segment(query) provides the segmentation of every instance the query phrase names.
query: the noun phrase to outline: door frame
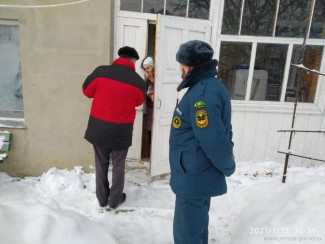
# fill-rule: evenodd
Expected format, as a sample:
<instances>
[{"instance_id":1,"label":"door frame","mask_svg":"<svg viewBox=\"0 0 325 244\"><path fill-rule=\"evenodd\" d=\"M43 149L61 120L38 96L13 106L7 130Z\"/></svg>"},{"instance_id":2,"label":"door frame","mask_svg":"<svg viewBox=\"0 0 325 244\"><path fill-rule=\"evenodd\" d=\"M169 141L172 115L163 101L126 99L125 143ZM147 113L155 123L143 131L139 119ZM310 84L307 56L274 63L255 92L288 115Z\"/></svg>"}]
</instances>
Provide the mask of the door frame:
<instances>
[{"instance_id":1,"label":"door frame","mask_svg":"<svg viewBox=\"0 0 325 244\"><path fill-rule=\"evenodd\" d=\"M114 13L114 23L115 31L113 36L114 44L113 48L114 52L113 57L116 57L119 46L116 40L117 40L116 36L119 35L120 30L119 29L120 23L124 19L144 20L147 21L147 27L146 33L148 33L149 23L156 23L156 29L158 29L158 24L156 20L158 15L156 14L145 13L125 11L120 11L120 0L115 0ZM135 123L133 134L133 140L132 145L138 145L137 152L138 150L140 156L131 156L135 155L132 151L132 146L130 148L129 153L127 158L132 160L141 161L142 137L142 132L143 106L137 108L137 116L136 120L141 121L141 126ZM215 0L211 0L210 13L210 20L193 19L181 17L174 16L170 16L162 15L177 21L194 21L198 23L210 23L211 27L217 26L218 16L223 11L214 11L214 9L219 9L220 1ZM151 149L151 160L153 156L153 145L156 144L154 139L155 128L153 124L152 140ZM211 33L211 43L214 47L214 41L216 44L216 33ZM152 168L150 163L151 176L159 175L160 173ZM137 71L143 78L143 71L139 66L141 61L137 63ZM139 53L140 60L145 57L147 53L147 42L144 55ZM158 40L156 39L155 57L157 54L157 46ZM183 91L177 95L179 98L185 93ZM157 105L159 101L158 102L155 97L155 106Z\"/></svg>"},{"instance_id":2,"label":"door frame","mask_svg":"<svg viewBox=\"0 0 325 244\"><path fill-rule=\"evenodd\" d=\"M137 51L140 57L140 58L145 56L147 51L147 45L148 23L147 19L139 18L131 18L116 16L114 23L115 28L114 43L114 50L113 57L115 60L118 56L118 49L125 45L134 47ZM143 114L143 105L136 108L136 116L133 127L133 131L132 144L129 148L127 158L129 160L140 162L141 158L142 142L142 136ZM141 66L141 59L135 63L136 71L142 78L144 75L144 73L140 66ZM125 39L124 35L126 28L129 28L131 37L133 36L135 38Z\"/></svg>"}]
</instances>

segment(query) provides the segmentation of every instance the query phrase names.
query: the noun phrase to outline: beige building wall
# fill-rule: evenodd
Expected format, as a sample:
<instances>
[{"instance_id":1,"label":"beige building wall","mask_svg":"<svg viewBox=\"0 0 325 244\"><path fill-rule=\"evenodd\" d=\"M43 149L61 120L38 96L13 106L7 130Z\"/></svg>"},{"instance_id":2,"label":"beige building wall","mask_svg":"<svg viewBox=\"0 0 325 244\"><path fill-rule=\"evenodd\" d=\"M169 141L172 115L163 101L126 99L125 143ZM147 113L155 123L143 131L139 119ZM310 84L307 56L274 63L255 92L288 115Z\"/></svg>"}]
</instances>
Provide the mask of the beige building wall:
<instances>
[{"instance_id":1,"label":"beige building wall","mask_svg":"<svg viewBox=\"0 0 325 244\"><path fill-rule=\"evenodd\" d=\"M26 129L0 128L0 130L7 130L13 133L11 151L8 152L8 157L0 167L0 171L4 171L14 176L22 176L27 175L38 176L52 167L65 168L71 168L81 165L86 170L90 170L89 166L94 163L92 146L83 139L85 129L87 125L91 101L83 96L81 88L83 82L87 76L96 66L110 63L112 56L113 1L103 0L92 0L88 2L68 6L45 8L8 8L0 7L0 20L19 20L21 55L24 110ZM50 4L76 1L75 0L29 1L0 1L0 4Z\"/></svg>"}]
</instances>

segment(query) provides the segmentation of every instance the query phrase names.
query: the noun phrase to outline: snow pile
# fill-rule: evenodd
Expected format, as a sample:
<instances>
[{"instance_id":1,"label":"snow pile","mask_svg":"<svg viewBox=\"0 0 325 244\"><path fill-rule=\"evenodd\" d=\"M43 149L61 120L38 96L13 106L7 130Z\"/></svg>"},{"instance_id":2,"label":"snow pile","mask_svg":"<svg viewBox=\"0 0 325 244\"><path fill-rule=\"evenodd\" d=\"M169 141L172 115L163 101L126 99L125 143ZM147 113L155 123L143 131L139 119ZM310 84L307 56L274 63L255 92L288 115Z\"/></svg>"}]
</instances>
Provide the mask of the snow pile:
<instances>
[{"instance_id":1,"label":"snow pile","mask_svg":"<svg viewBox=\"0 0 325 244\"><path fill-rule=\"evenodd\" d=\"M234 231L234 235L232 239L232 243L242 243L242 240L250 240L244 243L252 244L269 243L277 243L281 240L281 243L308 243L308 241L313 241L317 243L325 243L325 211L324 207L325 201L325 166L317 168L289 168L290 173L286 184L281 183L281 176L276 177L276 181L255 184L247 190L244 194L248 201L247 206L242 209L237 226Z\"/></svg>"},{"instance_id":2,"label":"snow pile","mask_svg":"<svg viewBox=\"0 0 325 244\"><path fill-rule=\"evenodd\" d=\"M58 195L62 192L72 193L78 191L82 190L84 187L81 176L85 173L84 172L81 167L75 167L72 171L62 170L60 170L56 168L51 168L48 172L44 173L43 174L40 178L39 190L43 191L45 193L43 194L54 195Z\"/></svg>"},{"instance_id":3,"label":"snow pile","mask_svg":"<svg viewBox=\"0 0 325 244\"><path fill-rule=\"evenodd\" d=\"M4 154L0 154L0 160L6 159L7 158L7 154L5 152ZM0 146L1 148L1 144Z\"/></svg>"},{"instance_id":4,"label":"snow pile","mask_svg":"<svg viewBox=\"0 0 325 244\"><path fill-rule=\"evenodd\" d=\"M105 229L100 226L95 224L86 217L71 211L61 209L59 205L54 201L50 199L26 199L26 200L9 204L0 204L0 224L1 228L0 243L7 244L5 243L12 244L16 243L23 244L58 244L70 244L74 243L83 244L88 244L97 243L95 244L117 243Z\"/></svg>"},{"instance_id":5,"label":"snow pile","mask_svg":"<svg viewBox=\"0 0 325 244\"><path fill-rule=\"evenodd\" d=\"M101 243L138 244L162 244L173 243L172 229L175 197L168 184L169 176L151 179L148 173L149 164L128 163L125 190L128 199L122 206L115 210L100 208L95 195L95 173L85 173L80 166L70 170L53 168L39 177L13 178L4 173L0 173L0 244L50 244L54 243L67 244ZM325 167L305 168L292 167L288 169L287 184L281 183L283 168L283 164L272 162L255 163L247 162L240 162L235 174L228 179L228 194L213 198L211 202L209 234L209 244L241 244L310 243L320 244L325 243L325 207Z\"/></svg>"}]
</instances>

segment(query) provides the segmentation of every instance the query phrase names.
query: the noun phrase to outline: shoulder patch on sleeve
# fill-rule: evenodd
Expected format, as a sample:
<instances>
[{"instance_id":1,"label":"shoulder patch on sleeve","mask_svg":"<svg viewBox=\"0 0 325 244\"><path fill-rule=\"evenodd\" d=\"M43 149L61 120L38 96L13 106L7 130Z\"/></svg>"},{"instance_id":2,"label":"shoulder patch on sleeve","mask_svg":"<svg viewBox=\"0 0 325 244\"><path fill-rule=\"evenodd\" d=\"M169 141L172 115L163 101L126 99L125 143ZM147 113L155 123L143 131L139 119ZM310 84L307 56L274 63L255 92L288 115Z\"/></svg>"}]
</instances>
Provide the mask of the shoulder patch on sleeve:
<instances>
[{"instance_id":1,"label":"shoulder patch on sleeve","mask_svg":"<svg viewBox=\"0 0 325 244\"><path fill-rule=\"evenodd\" d=\"M181 120L178 116L174 116L172 123L173 127L176 129L180 128L181 124Z\"/></svg>"},{"instance_id":2,"label":"shoulder patch on sleeve","mask_svg":"<svg viewBox=\"0 0 325 244\"><path fill-rule=\"evenodd\" d=\"M208 125L209 124L208 119L207 111L203 110L200 110L195 113L195 115L196 125L200 128L206 128Z\"/></svg>"},{"instance_id":3,"label":"shoulder patch on sleeve","mask_svg":"<svg viewBox=\"0 0 325 244\"><path fill-rule=\"evenodd\" d=\"M195 102L194 107L196 109L205 108L206 107L206 103L204 101L200 100L200 101Z\"/></svg>"}]
</instances>

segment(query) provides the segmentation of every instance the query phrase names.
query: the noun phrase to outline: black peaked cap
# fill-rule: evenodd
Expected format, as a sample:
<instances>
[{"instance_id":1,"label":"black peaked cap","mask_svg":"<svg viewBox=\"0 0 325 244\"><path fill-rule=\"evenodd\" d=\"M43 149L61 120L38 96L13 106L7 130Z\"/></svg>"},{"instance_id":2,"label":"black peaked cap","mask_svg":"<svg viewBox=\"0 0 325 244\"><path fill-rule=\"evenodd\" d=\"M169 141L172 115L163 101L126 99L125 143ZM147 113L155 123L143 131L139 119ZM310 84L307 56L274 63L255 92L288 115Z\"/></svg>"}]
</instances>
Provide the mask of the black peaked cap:
<instances>
[{"instance_id":1,"label":"black peaked cap","mask_svg":"<svg viewBox=\"0 0 325 244\"><path fill-rule=\"evenodd\" d=\"M123 47L118 50L118 54L120 57L131 58L135 58L137 61L139 58L139 56L137 52L134 48L127 46L125 46Z\"/></svg>"}]
</instances>

